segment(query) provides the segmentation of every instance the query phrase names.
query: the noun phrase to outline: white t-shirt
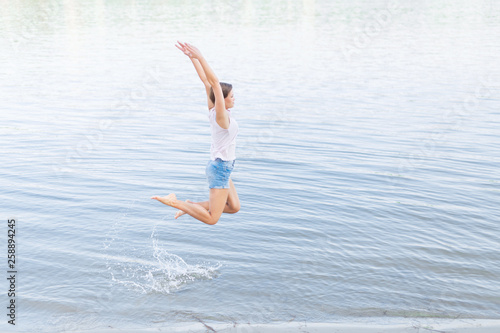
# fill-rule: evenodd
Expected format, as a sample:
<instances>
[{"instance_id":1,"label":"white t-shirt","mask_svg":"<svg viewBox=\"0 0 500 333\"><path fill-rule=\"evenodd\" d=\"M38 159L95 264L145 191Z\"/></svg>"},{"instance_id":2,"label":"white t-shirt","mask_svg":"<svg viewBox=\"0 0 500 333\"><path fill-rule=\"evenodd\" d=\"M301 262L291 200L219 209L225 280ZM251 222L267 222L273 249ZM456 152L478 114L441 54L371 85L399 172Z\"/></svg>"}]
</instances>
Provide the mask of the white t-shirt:
<instances>
[{"instance_id":1,"label":"white t-shirt","mask_svg":"<svg viewBox=\"0 0 500 333\"><path fill-rule=\"evenodd\" d=\"M236 143L236 139L238 132L238 125L235 119L231 117L231 112L229 109L227 110L230 123L229 129L224 129L217 123L216 118L216 112L214 107L209 112L208 118L210 122L212 142L211 147L211 160L216 160L214 159L219 158L225 161L228 161L236 159L235 152Z\"/></svg>"}]
</instances>

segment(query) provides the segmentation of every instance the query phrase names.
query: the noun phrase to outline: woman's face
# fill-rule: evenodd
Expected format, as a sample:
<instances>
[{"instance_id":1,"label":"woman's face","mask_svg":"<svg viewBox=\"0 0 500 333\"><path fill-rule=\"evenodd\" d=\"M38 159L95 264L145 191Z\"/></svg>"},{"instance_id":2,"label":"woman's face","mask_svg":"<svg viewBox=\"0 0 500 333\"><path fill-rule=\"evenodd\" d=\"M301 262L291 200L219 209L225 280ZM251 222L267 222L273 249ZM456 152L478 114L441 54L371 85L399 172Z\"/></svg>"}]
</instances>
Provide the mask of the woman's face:
<instances>
[{"instance_id":1,"label":"woman's face","mask_svg":"<svg viewBox=\"0 0 500 333\"><path fill-rule=\"evenodd\" d=\"M224 99L225 103L226 109L232 108L234 106L234 102L235 100L233 90L231 90L228 94L226 98Z\"/></svg>"}]
</instances>

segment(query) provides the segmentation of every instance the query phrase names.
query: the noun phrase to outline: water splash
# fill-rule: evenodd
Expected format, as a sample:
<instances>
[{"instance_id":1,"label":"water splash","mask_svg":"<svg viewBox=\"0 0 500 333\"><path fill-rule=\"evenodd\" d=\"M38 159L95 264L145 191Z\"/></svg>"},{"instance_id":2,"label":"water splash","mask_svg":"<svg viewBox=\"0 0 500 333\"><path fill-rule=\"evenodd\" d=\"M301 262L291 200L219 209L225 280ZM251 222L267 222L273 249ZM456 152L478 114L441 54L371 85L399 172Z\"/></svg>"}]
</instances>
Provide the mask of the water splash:
<instances>
[{"instance_id":1,"label":"water splash","mask_svg":"<svg viewBox=\"0 0 500 333\"><path fill-rule=\"evenodd\" d=\"M121 231L125 231L127 227L123 220L129 215L125 213L114 223L111 236L105 241L104 248L106 255L106 265L113 283L125 286L129 289L143 293L157 293L168 294L196 281L214 279L219 273L220 263L214 264L207 263L197 264L189 264L178 255L168 252L167 246L161 244L158 238L156 228L159 222L153 227L149 242L145 241L144 246L132 247L124 235L120 235Z\"/></svg>"}]
</instances>

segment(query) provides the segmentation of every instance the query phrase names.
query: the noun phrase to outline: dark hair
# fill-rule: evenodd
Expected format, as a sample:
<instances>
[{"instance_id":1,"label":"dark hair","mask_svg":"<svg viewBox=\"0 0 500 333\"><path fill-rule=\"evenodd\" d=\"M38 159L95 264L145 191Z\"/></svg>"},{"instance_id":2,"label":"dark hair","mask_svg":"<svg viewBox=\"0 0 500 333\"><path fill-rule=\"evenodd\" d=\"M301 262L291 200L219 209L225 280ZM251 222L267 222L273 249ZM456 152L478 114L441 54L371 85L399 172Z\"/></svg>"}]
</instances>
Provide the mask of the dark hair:
<instances>
[{"instance_id":1,"label":"dark hair","mask_svg":"<svg viewBox=\"0 0 500 333\"><path fill-rule=\"evenodd\" d=\"M220 85L222 89L223 95L224 99L225 98L228 96L232 89L232 85L227 83L221 82L220 81ZM214 92L212 86L210 89L210 93L209 97L213 104L214 103L215 105L215 97Z\"/></svg>"}]
</instances>

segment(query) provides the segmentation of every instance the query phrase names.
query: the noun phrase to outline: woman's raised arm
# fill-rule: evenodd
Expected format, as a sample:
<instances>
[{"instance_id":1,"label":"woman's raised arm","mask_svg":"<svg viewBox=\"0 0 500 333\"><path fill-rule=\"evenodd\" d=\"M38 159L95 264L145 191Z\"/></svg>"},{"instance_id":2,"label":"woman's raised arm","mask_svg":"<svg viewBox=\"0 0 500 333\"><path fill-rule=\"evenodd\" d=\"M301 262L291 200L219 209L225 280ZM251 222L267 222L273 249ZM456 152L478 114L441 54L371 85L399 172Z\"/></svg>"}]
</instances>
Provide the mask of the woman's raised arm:
<instances>
[{"instance_id":1,"label":"woman's raised arm","mask_svg":"<svg viewBox=\"0 0 500 333\"><path fill-rule=\"evenodd\" d=\"M208 81L205 73L198 59L192 57L192 56L188 50L186 49L186 45L178 41L178 45L174 45L180 50L186 55L187 55L193 64L198 75L205 87L207 98L207 102L209 110L213 108L215 104L211 101L210 96L210 90L211 86Z\"/></svg>"},{"instance_id":2,"label":"woman's raised arm","mask_svg":"<svg viewBox=\"0 0 500 333\"><path fill-rule=\"evenodd\" d=\"M229 128L229 118L226 111L225 103L223 93L218 79L206 60L198 49L191 44L185 43L183 45L187 55L191 58L198 60L203 70L207 80L209 84L212 88L214 93L215 99L216 120L219 125L220 126L225 129Z\"/></svg>"}]
</instances>

